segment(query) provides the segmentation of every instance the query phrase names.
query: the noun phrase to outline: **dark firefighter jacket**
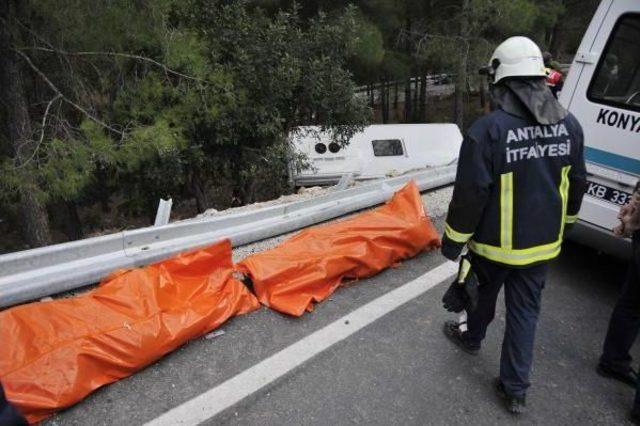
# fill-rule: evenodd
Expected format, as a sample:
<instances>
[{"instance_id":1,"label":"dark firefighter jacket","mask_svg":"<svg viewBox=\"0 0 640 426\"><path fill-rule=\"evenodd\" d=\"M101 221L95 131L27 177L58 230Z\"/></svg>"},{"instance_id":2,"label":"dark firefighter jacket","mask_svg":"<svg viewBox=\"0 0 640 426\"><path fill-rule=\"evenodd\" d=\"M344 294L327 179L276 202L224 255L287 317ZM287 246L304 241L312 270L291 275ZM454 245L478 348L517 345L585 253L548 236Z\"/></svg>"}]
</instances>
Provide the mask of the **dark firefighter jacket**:
<instances>
[{"instance_id":1,"label":"dark firefighter jacket","mask_svg":"<svg viewBox=\"0 0 640 426\"><path fill-rule=\"evenodd\" d=\"M522 267L551 260L559 254L566 225L576 223L586 184L586 172L583 154L583 132L576 118L571 113L555 124L542 125L499 109L475 122L461 146L456 182L446 221L442 252L447 258L456 259L466 243L472 252L493 262Z\"/></svg>"}]
</instances>

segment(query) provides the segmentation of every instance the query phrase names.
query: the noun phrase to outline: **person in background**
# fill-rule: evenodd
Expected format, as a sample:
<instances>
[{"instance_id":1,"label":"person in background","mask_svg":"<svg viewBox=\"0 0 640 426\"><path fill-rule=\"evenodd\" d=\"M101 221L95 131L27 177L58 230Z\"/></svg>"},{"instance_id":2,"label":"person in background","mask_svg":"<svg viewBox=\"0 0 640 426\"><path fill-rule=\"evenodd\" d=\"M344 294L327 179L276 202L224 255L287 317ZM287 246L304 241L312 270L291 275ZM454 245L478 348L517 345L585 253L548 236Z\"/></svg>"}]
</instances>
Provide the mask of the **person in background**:
<instances>
[{"instance_id":1,"label":"person in background","mask_svg":"<svg viewBox=\"0 0 640 426\"><path fill-rule=\"evenodd\" d=\"M620 223L613 231L616 236L632 238L632 256L625 281L620 295L611 317L597 371L600 375L617 380L636 388L636 395L630 419L640 425L640 389L638 381L638 374L631 366L632 360L630 350L636 339L640 330L640 181L636 186L632 199L629 203L621 207L618 217Z\"/></svg>"},{"instance_id":2,"label":"person in background","mask_svg":"<svg viewBox=\"0 0 640 426\"><path fill-rule=\"evenodd\" d=\"M545 67L546 79L546 84L550 89L556 99L558 98L558 93L562 90L564 77L560 69L560 64L554 61L550 52L544 52L543 57Z\"/></svg>"},{"instance_id":3,"label":"person in background","mask_svg":"<svg viewBox=\"0 0 640 426\"><path fill-rule=\"evenodd\" d=\"M446 221L441 254L451 260L457 261L466 245L469 249L471 268L479 280L477 308L468 314L467 321L446 321L443 331L446 337L468 354L478 354L487 329L494 318L497 298L503 284L505 288L506 324L500 363L500 374L495 383L496 389L511 414L525 412L537 322L549 263L559 255L565 232L576 221L586 186L586 170L584 161L582 128L575 117L560 105L545 85L546 74L541 51L533 41L525 37L511 37L498 46L484 72L489 78L491 96L495 100L496 110L476 121L468 131L460 150L456 182Z\"/></svg>"}]
</instances>

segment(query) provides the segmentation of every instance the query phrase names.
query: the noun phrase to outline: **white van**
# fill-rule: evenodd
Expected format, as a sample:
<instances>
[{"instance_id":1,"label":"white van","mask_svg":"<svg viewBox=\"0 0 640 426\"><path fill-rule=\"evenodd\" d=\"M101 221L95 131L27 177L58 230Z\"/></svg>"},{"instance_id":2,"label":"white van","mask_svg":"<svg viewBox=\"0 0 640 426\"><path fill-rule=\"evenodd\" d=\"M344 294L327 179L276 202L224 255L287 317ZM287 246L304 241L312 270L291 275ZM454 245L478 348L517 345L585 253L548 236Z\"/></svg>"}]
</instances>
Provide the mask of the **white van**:
<instances>
[{"instance_id":1,"label":"white van","mask_svg":"<svg viewBox=\"0 0 640 426\"><path fill-rule=\"evenodd\" d=\"M589 183L579 218L579 223L571 238L606 252L628 257L628 242L614 237L610 230L618 224L617 216L620 206L627 202L640 175L640 0L603 0L594 16L577 52L560 96L560 102L575 115L583 127L585 140L585 153Z\"/></svg>"},{"instance_id":2,"label":"white van","mask_svg":"<svg viewBox=\"0 0 640 426\"><path fill-rule=\"evenodd\" d=\"M321 132L318 127L301 127L291 134L291 139L295 149L307 155L312 168L293 174L295 186L326 185L337 183L343 175L351 174L355 180L366 180L401 174L411 170L453 164L457 159L463 138L456 124L389 124L367 126L363 131L354 135L347 146L343 147L332 141L329 135Z\"/></svg>"}]
</instances>

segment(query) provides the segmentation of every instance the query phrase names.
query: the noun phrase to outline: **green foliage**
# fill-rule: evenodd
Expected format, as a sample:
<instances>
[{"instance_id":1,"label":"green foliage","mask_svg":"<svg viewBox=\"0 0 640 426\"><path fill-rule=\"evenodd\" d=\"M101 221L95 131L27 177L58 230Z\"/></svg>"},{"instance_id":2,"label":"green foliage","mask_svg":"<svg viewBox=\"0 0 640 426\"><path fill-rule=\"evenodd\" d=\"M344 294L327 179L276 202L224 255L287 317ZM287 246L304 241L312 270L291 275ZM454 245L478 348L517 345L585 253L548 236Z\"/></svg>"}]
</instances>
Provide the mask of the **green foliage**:
<instances>
[{"instance_id":1,"label":"green foliage","mask_svg":"<svg viewBox=\"0 0 640 426\"><path fill-rule=\"evenodd\" d=\"M516 34L528 34L531 30L539 12L538 6L532 0L471 0L468 14L468 18L470 22L470 33L476 35L482 35L489 34L496 38L501 38Z\"/></svg>"},{"instance_id":2,"label":"green foliage","mask_svg":"<svg viewBox=\"0 0 640 426\"><path fill-rule=\"evenodd\" d=\"M173 30L167 32L166 39L166 43L164 47L164 56L166 64L170 67L176 69L180 69L189 75L201 78L211 77L208 74L210 69L207 60L207 54L206 47L203 41L194 34L187 31L177 31Z\"/></svg>"},{"instance_id":3,"label":"green foliage","mask_svg":"<svg viewBox=\"0 0 640 426\"><path fill-rule=\"evenodd\" d=\"M21 175L17 171L11 159L5 157L0 160L0 203L4 206L10 205L14 203L16 199L18 191L22 184Z\"/></svg>"},{"instance_id":4,"label":"green foliage","mask_svg":"<svg viewBox=\"0 0 640 426\"><path fill-rule=\"evenodd\" d=\"M133 130L128 138L118 151L118 159L121 164L128 172L145 166L145 162L151 158L171 158L177 154L180 150L186 146L186 141L182 129L176 127L163 118L158 117L152 125L138 127Z\"/></svg>"},{"instance_id":5,"label":"green foliage","mask_svg":"<svg viewBox=\"0 0 640 426\"><path fill-rule=\"evenodd\" d=\"M32 15L30 23L48 43L57 47L83 51L92 50L96 51L137 52L157 48L163 29L164 13L170 4L169 0L138 1L124 0L98 0L94 1L78 0L31 0L29 3Z\"/></svg>"},{"instance_id":6,"label":"green foliage","mask_svg":"<svg viewBox=\"0 0 640 426\"><path fill-rule=\"evenodd\" d=\"M362 40L358 38L358 28L364 23L353 8L348 8L338 16L320 13L306 22L301 18L297 7L270 15L261 9L249 9L246 2L222 3L193 0L176 6L173 12L173 20L178 28L189 28L197 33L210 53L211 67L216 67L229 78L224 88L231 97L214 120L201 122L195 129L201 141L203 151L207 153L203 164L210 170L219 169L234 183L236 192L243 202L250 201L255 197L254 188L257 176L270 174L273 181L281 181L288 168L275 157L288 158L284 153L289 151L287 136L297 125L318 124L329 129L343 143L367 121L368 112L364 105L353 96L355 85L347 68L348 60L363 50ZM232 167L221 163L220 155L230 155L235 161Z\"/></svg>"},{"instance_id":7,"label":"green foliage","mask_svg":"<svg viewBox=\"0 0 640 426\"><path fill-rule=\"evenodd\" d=\"M385 53L383 36L381 30L374 24L362 16L358 16L355 21L355 34L353 50L353 56L358 64L371 70L379 66L385 57Z\"/></svg>"},{"instance_id":8,"label":"green foliage","mask_svg":"<svg viewBox=\"0 0 640 426\"><path fill-rule=\"evenodd\" d=\"M37 172L39 176L39 181L43 182L42 187L46 189L47 196L53 198L59 198L67 200L76 198L90 181L95 164L91 158L93 154L92 145L73 139L62 140L54 137L47 145L47 160L37 167Z\"/></svg>"}]
</instances>

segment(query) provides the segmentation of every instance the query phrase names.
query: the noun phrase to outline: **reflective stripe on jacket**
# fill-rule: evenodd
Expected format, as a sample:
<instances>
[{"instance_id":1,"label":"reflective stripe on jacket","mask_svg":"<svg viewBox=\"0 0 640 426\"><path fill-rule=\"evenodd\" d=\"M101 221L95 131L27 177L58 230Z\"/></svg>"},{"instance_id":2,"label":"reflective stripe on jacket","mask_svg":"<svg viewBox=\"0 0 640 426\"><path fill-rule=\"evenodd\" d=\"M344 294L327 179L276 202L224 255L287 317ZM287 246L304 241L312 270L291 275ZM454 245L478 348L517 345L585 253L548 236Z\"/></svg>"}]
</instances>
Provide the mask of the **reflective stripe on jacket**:
<instances>
[{"instance_id":1,"label":"reflective stripe on jacket","mask_svg":"<svg viewBox=\"0 0 640 426\"><path fill-rule=\"evenodd\" d=\"M576 223L586 184L586 172L583 153L583 133L578 121L571 114L556 124L543 125L497 110L477 121L469 131L461 147L456 182L446 221L442 252L449 258L457 257L466 243L475 254L495 262L515 266L526 266L551 260L559 254L566 224Z\"/></svg>"}]
</instances>

